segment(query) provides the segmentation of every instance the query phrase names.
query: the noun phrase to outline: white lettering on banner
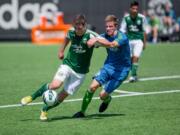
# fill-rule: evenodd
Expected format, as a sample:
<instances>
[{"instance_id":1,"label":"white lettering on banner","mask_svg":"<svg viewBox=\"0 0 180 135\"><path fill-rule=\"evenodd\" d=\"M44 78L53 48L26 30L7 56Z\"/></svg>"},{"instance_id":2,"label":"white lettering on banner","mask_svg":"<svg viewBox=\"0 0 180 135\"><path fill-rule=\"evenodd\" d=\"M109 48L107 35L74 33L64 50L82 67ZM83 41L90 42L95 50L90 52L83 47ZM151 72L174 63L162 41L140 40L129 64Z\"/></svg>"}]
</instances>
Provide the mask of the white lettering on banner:
<instances>
[{"instance_id":1,"label":"white lettering on banner","mask_svg":"<svg viewBox=\"0 0 180 135\"><path fill-rule=\"evenodd\" d=\"M12 0L12 4L7 4L7 3L2 5L1 7L0 5L0 26L5 29L17 29L18 27L18 21L17 23L18 17L17 13L18 11L18 1L16 0ZM5 20L5 18L3 18L3 15L7 12L9 12L11 15L11 19L8 21Z\"/></svg>"},{"instance_id":2,"label":"white lettering on banner","mask_svg":"<svg viewBox=\"0 0 180 135\"><path fill-rule=\"evenodd\" d=\"M36 2L37 3L25 3L20 6L19 3L20 0L11 0L11 2L9 3L1 4L0 7L0 28L7 30L14 29L18 29L20 26L25 29L31 29L33 26L38 24L39 22L38 17L42 14L48 14L48 10L50 10L53 12L57 12L58 10L58 6L55 4L51 2L44 2L40 7L40 3ZM32 15L32 17L29 21L26 17L26 15L29 11ZM10 14L10 18L8 20L4 18L4 17L6 13L8 13Z\"/></svg>"},{"instance_id":3,"label":"white lettering on banner","mask_svg":"<svg viewBox=\"0 0 180 135\"><path fill-rule=\"evenodd\" d=\"M32 27L37 24L36 18L37 18L36 14L40 11L38 11L40 6L39 4L27 4L23 6L22 6L20 11L19 12L19 22L20 22L22 27L26 29L28 29ZM31 20L31 21L26 20L26 19L25 15L28 11L32 13L33 17Z\"/></svg>"},{"instance_id":4,"label":"white lettering on banner","mask_svg":"<svg viewBox=\"0 0 180 135\"><path fill-rule=\"evenodd\" d=\"M37 39L48 39L55 38L59 39L60 38L65 38L65 33L62 31L48 31L46 32L38 31L34 34L36 34Z\"/></svg>"}]
</instances>

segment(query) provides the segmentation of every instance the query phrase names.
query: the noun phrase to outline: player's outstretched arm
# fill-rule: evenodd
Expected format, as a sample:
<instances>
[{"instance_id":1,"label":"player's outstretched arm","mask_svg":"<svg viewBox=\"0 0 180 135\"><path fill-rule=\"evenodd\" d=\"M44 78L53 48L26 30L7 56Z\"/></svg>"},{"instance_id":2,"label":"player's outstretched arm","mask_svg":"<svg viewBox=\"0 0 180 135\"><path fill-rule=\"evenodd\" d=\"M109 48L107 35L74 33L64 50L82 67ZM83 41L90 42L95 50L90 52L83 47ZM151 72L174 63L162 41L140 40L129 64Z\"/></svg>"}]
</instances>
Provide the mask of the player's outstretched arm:
<instances>
[{"instance_id":1,"label":"player's outstretched arm","mask_svg":"<svg viewBox=\"0 0 180 135\"><path fill-rule=\"evenodd\" d=\"M64 44L62 46L61 44L59 50L58 55L59 59L62 59L60 60L64 59L64 52L67 45L69 44L70 40L67 38L66 37Z\"/></svg>"},{"instance_id":2,"label":"player's outstretched arm","mask_svg":"<svg viewBox=\"0 0 180 135\"><path fill-rule=\"evenodd\" d=\"M117 47L118 46L118 42L114 41L113 42L109 42L109 41L103 38L94 37L96 38L91 38L90 41L89 39L87 43L89 47L93 46L97 44L102 46L105 47L109 48L110 47Z\"/></svg>"}]
</instances>

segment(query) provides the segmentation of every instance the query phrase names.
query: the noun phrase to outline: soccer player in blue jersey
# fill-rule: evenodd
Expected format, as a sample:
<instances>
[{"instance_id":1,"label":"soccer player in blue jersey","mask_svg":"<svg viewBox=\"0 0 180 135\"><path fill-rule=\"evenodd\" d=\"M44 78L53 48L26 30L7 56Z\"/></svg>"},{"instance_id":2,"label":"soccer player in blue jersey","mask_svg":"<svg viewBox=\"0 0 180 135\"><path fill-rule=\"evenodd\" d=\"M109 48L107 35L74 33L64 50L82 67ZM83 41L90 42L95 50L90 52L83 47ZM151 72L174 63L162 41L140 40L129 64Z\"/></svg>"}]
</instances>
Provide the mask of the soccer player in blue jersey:
<instances>
[{"instance_id":1,"label":"soccer player in blue jersey","mask_svg":"<svg viewBox=\"0 0 180 135\"><path fill-rule=\"evenodd\" d=\"M116 16L112 15L108 15L105 19L105 21L106 33L102 34L101 37L96 37L89 40L88 43L89 46L98 45L96 44L106 47L107 51L107 57L102 68L100 70L95 76L89 88L86 92L83 99L82 103L81 110L75 114L74 115L75 118L85 117L85 110L86 112L88 106L92 99L93 95L97 89L101 86L103 86L103 88L101 92L100 93L100 98L102 102L99 108L99 112L104 112L107 108L112 99L110 95L114 90L118 88L127 77L131 67L131 62L130 53L129 42L127 36L121 32L117 30L118 26L118 20Z\"/></svg>"}]
</instances>

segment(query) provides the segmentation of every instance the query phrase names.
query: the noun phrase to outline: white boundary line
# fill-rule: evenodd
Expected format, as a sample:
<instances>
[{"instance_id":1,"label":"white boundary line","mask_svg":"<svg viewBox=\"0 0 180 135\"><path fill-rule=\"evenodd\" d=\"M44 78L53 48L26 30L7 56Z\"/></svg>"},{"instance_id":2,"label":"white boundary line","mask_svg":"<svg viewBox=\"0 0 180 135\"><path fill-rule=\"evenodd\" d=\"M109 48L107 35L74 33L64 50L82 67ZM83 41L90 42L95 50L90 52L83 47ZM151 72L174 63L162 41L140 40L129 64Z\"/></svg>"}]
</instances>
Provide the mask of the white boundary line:
<instances>
[{"instance_id":1,"label":"white boundary line","mask_svg":"<svg viewBox=\"0 0 180 135\"><path fill-rule=\"evenodd\" d=\"M117 95L111 97L113 98L128 97L134 96L138 96L153 95L162 94L175 93L179 93L180 91L180 90L171 90L167 91L163 91L155 92L139 93L131 93L124 95ZM20 104L15 104L11 105L6 105L0 106L0 109L5 108L9 108L23 106ZM80 98L78 99L74 99L66 100L63 102L74 102L81 101L84 99ZM44 103L42 102L38 102L36 103L32 103L28 105L39 105ZM99 97L94 97L93 100L95 100L99 99Z\"/></svg>"},{"instance_id":2,"label":"white boundary line","mask_svg":"<svg viewBox=\"0 0 180 135\"><path fill-rule=\"evenodd\" d=\"M180 92L180 90L172 90L168 91L156 92L140 93L141 92L131 92L119 90L115 90L119 93L128 93L123 95L112 96L113 98L124 97L134 96L147 95L160 94L171 93ZM156 80L172 79L175 79L180 78L180 75L176 75L172 76L165 76L157 77L143 78L139 79L139 81L143 81ZM23 105L20 104L15 104L11 105L4 105L0 106L0 109L5 108L19 107ZM63 102L71 102L82 101L82 98L78 98L80 99L74 99L66 100ZM42 102L38 102L29 104L30 105L39 105L44 103ZM96 100L100 98L99 97L95 97L92 99ZM129 83L128 81L124 81L124 83Z\"/></svg>"},{"instance_id":3,"label":"white boundary line","mask_svg":"<svg viewBox=\"0 0 180 135\"><path fill-rule=\"evenodd\" d=\"M114 92L123 94L127 94L138 93L142 93L140 92L133 92L121 90L115 90Z\"/></svg>"},{"instance_id":4,"label":"white boundary line","mask_svg":"<svg viewBox=\"0 0 180 135\"><path fill-rule=\"evenodd\" d=\"M160 80L171 79L175 79L180 78L180 75L175 75L173 76L165 76L155 77L141 78L137 80L140 81L145 81L156 80ZM129 83L129 81L127 80L122 83Z\"/></svg>"}]
</instances>

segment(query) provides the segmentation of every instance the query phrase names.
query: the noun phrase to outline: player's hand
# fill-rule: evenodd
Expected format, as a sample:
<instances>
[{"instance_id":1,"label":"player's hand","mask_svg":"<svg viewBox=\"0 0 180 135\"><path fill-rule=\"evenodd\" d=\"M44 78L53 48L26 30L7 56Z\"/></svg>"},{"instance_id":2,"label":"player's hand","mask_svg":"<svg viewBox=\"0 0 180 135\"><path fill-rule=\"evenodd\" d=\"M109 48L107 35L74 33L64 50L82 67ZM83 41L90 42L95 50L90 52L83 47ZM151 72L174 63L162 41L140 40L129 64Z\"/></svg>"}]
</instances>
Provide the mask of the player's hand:
<instances>
[{"instance_id":1,"label":"player's hand","mask_svg":"<svg viewBox=\"0 0 180 135\"><path fill-rule=\"evenodd\" d=\"M96 38L92 38L87 41L87 45L90 47L94 46L97 41L97 39Z\"/></svg>"},{"instance_id":2,"label":"player's hand","mask_svg":"<svg viewBox=\"0 0 180 135\"><path fill-rule=\"evenodd\" d=\"M62 59L60 60L64 59L64 52L62 52L60 51L58 55L59 59Z\"/></svg>"}]
</instances>

